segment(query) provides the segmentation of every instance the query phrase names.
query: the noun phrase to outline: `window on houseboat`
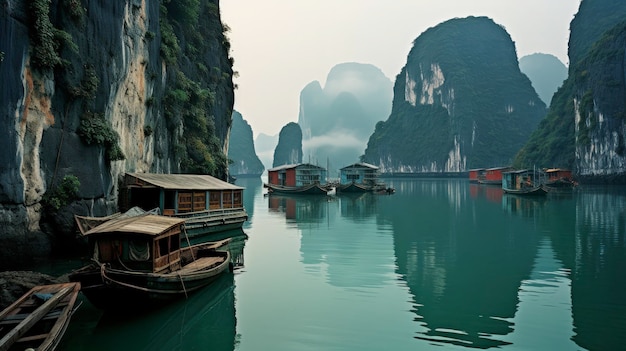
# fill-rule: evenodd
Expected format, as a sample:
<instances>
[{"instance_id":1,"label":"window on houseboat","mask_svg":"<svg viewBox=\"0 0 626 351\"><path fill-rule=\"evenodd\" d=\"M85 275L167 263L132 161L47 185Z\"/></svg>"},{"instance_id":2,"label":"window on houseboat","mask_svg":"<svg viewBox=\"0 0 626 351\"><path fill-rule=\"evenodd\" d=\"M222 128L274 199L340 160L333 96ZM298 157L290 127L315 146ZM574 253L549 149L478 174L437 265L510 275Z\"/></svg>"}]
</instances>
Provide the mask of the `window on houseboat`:
<instances>
[{"instance_id":1,"label":"window on houseboat","mask_svg":"<svg viewBox=\"0 0 626 351\"><path fill-rule=\"evenodd\" d=\"M221 207L220 200L221 199L220 192L218 191L212 191L211 193L210 191L209 202L209 208L212 209L218 209Z\"/></svg>"},{"instance_id":2,"label":"window on houseboat","mask_svg":"<svg viewBox=\"0 0 626 351\"><path fill-rule=\"evenodd\" d=\"M206 209L206 193L204 192L194 192L193 197L193 211L202 211Z\"/></svg>"},{"instance_id":3,"label":"window on houseboat","mask_svg":"<svg viewBox=\"0 0 626 351\"><path fill-rule=\"evenodd\" d=\"M178 196L178 212L180 213L187 212L191 212L192 210L192 193L185 193L181 192Z\"/></svg>"},{"instance_id":4,"label":"window on houseboat","mask_svg":"<svg viewBox=\"0 0 626 351\"><path fill-rule=\"evenodd\" d=\"M176 192L174 191L165 191L164 193L164 197L163 214L166 215L171 215L175 214L176 202Z\"/></svg>"},{"instance_id":5,"label":"window on houseboat","mask_svg":"<svg viewBox=\"0 0 626 351\"><path fill-rule=\"evenodd\" d=\"M226 208L231 208L233 207L232 194L230 191L225 191L227 192L223 192L223 207Z\"/></svg>"},{"instance_id":6,"label":"window on houseboat","mask_svg":"<svg viewBox=\"0 0 626 351\"><path fill-rule=\"evenodd\" d=\"M238 190L233 192L233 207L242 207L242 192Z\"/></svg>"},{"instance_id":7,"label":"window on houseboat","mask_svg":"<svg viewBox=\"0 0 626 351\"><path fill-rule=\"evenodd\" d=\"M129 240L129 259L133 261L146 261L150 259L150 252L149 243L144 240Z\"/></svg>"}]
</instances>

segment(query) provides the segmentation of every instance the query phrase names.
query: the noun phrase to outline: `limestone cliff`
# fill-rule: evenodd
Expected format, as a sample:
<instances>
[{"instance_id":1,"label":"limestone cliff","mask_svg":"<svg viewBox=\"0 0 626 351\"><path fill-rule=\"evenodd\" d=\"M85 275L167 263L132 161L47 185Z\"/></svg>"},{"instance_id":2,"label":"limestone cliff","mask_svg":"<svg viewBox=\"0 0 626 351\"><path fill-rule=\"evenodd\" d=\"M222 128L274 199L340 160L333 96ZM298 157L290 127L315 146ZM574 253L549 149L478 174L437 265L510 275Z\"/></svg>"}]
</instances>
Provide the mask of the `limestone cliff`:
<instances>
[{"instance_id":1,"label":"limestone cliff","mask_svg":"<svg viewBox=\"0 0 626 351\"><path fill-rule=\"evenodd\" d=\"M626 142L624 136L626 132L626 80L624 73L626 66L624 62L626 41L626 3L612 0L584 0L570 26L571 31L569 52L570 62L568 78L554 96L549 112L526 144L518 153L514 162L516 166L525 167L535 165L539 167L563 167L572 169L580 182L626 182Z\"/></svg>"},{"instance_id":2,"label":"limestone cliff","mask_svg":"<svg viewBox=\"0 0 626 351\"><path fill-rule=\"evenodd\" d=\"M265 168L256 153L253 138L253 132L251 127L239 112L233 110L233 119L231 132L229 140L229 146L228 157L232 162L229 166L229 173L233 176L252 176L259 177L263 172Z\"/></svg>"},{"instance_id":3,"label":"limestone cliff","mask_svg":"<svg viewBox=\"0 0 626 351\"><path fill-rule=\"evenodd\" d=\"M279 140L274 152L273 163L273 167L289 164L294 164L301 163L303 158L302 149L302 131L298 123L290 122L282 128L279 134Z\"/></svg>"},{"instance_id":4,"label":"limestone cliff","mask_svg":"<svg viewBox=\"0 0 626 351\"><path fill-rule=\"evenodd\" d=\"M469 17L461 19L452 19L427 30L416 39L407 59L407 63L396 78L392 110L388 121L378 123L365 152L364 161L381 166L382 172L457 172L473 168L508 165L546 112L545 105L538 96L527 77L520 72L515 47L507 31L487 17Z\"/></svg>"},{"instance_id":5,"label":"limestone cliff","mask_svg":"<svg viewBox=\"0 0 626 351\"><path fill-rule=\"evenodd\" d=\"M33 241L42 242L37 252L48 252L59 234L73 237L73 214L105 215L117 209L117 182L124 172L202 172L225 178L227 170L227 146L233 102L232 61L229 56L229 46L219 15L218 1L157 1L5 0L0 11L0 101L0 148L0 223L5 230L0 235L4 243L0 257L8 250L25 251ZM81 184L75 197L51 207L43 199L54 191L68 177L76 177Z\"/></svg>"}]
</instances>

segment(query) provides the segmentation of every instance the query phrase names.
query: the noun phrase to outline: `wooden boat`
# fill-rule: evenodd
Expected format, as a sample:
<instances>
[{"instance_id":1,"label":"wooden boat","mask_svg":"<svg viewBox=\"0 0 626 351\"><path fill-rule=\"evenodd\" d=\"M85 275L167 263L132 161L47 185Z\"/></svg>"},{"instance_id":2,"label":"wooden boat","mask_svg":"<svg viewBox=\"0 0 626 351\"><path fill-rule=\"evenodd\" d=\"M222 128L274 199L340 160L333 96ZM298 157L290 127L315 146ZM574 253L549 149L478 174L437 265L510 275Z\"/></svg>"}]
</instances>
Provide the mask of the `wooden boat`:
<instances>
[{"instance_id":1,"label":"wooden boat","mask_svg":"<svg viewBox=\"0 0 626 351\"><path fill-rule=\"evenodd\" d=\"M379 168L373 165L366 163L356 163L351 165L341 168L340 173L340 178L339 183L336 187L337 193L368 193L368 192L384 194L390 194L394 192L394 189L388 187L383 183L379 181Z\"/></svg>"},{"instance_id":2,"label":"wooden boat","mask_svg":"<svg viewBox=\"0 0 626 351\"><path fill-rule=\"evenodd\" d=\"M543 184L545 190L549 192L569 192L573 190L577 185L575 181L573 180L571 171L564 169L554 168L545 170L547 176L547 180Z\"/></svg>"},{"instance_id":3,"label":"wooden boat","mask_svg":"<svg viewBox=\"0 0 626 351\"><path fill-rule=\"evenodd\" d=\"M72 315L76 308L77 297L80 291L80 283L63 283L38 286L33 288L0 313L0 350L54 350L60 341L70 321Z\"/></svg>"},{"instance_id":4,"label":"wooden boat","mask_svg":"<svg viewBox=\"0 0 626 351\"><path fill-rule=\"evenodd\" d=\"M325 168L307 163L299 163L280 166L268 170L268 183L263 185L268 189L268 193L318 195L326 195L332 189L332 185L326 182L327 172Z\"/></svg>"},{"instance_id":5,"label":"wooden boat","mask_svg":"<svg viewBox=\"0 0 626 351\"><path fill-rule=\"evenodd\" d=\"M505 193L520 195L539 196L546 195L546 191L543 187L541 182L534 176L534 172L529 170L518 170L514 171L504 172L502 178L502 188Z\"/></svg>"},{"instance_id":6,"label":"wooden boat","mask_svg":"<svg viewBox=\"0 0 626 351\"><path fill-rule=\"evenodd\" d=\"M268 190L268 194L276 193L279 194L291 194L314 195L326 195L331 190L326 187L319 184L309 184L301 186L297 186L293 187L277 185L269 184L264 185Z\"/></svg>"},{"instance_id":7,"label":"wooden boat","mask_svg":"<svg viewBox=\"0 0 626 351\"><path fill-rule=\"evenodd\" d=\"M100 225L84 233L92 250L91 258L94 262L71 273L68 279L81 283L83 293L95 306L104 309L133 306L150 306L156 303L182 297L209 284L221 274L232 268L230 252L223 249L231 239L185 247L181 247L181 230L184 220L165 216L148 214L139 216L114 219Z\"/></svg>"},{"instance_id":8,"label":"wooden boat","mask_svg":"<svg viewBox=\"0 0 626 351\"><path fill-rule=\"evenodd\" d=\"M190 239L190 243L200 243L206 241L211 241L210 234L242 228L244 222L248 219L248 215L243 206L243 188L207 175L181 174L127 173L120 191L119 208L124 211L136 206L146 210L157 209L161 215L185 219L185 230Z\"/></svg>"}]
</instances>

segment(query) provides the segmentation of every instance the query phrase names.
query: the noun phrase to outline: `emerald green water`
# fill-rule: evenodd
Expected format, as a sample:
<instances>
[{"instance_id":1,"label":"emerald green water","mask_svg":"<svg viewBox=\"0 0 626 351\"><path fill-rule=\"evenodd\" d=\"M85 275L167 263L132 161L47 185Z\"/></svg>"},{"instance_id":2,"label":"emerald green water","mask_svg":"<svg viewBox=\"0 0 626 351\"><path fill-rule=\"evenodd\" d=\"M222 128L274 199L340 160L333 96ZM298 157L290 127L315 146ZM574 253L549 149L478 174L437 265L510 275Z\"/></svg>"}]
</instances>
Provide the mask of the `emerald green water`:
<instances>
[{"instance_id":1,"label":"emerald green water","mask_svg":"<svg viewBox=\"0 0 626 351\"><path fill-rule=\"evenodd\" d=\"M373 195L314 197L264 196L261 179L240 179L238 184L246 187L244 199L250 218L243 229L249 237L241 246L243 267L190 297L149 313L112 316L97 310L85 300L73 318L59 350L432 350L447 350L500 348L507 350L623 350L626 327L626 187L582 187L572 194L535 199L504 195L499 188L468 184L466 179L418 179L386 180L397 192L393 195Z\"/></svg>"}]
</instances>

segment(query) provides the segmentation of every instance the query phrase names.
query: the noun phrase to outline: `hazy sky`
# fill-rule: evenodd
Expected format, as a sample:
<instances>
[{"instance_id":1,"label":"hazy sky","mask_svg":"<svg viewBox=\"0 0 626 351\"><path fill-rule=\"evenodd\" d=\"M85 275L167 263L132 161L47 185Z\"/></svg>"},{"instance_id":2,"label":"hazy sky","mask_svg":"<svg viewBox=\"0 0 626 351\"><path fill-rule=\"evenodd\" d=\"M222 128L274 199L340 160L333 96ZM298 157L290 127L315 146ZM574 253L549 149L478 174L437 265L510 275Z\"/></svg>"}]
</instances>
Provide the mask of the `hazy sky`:
<instances>
[{"instance_id":1,"label":"hazy sky","mask_svg":"<svg viewBox=\"0 0 626 351\"><path fill-rule=\"evenodd\" d=\"M517 48L518 57L538 52L555 55L567 66L567 46L570 22L577 11L581 0L391 0L220 0L222 21L230 27L231 54L235 61L234 68L240 75L233 80L239 86L235 91L235 108L252 127L255 139L259 132L275 136L287 122L297 122L300 92L309 83L316 80L324 86L327 75L332 67L340 63L351 62L371 64L381 69L392 82L405 64L413 41L425 30L449 19L471 16L487 16L506 28Z\"/></svg>"}]
</instances>

